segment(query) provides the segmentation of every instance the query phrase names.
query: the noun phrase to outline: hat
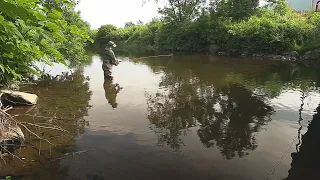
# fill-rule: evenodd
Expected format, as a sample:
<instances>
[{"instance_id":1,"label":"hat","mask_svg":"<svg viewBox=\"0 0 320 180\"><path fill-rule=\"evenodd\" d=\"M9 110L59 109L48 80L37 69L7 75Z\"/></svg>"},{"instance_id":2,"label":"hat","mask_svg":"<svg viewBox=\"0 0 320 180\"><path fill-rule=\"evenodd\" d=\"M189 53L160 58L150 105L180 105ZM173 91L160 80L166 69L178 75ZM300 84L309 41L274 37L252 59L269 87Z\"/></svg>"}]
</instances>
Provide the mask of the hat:
<instances>
[{"instance_id":1,"label":"hat","mask_svg":"<svg viewBox=\"0 0 320 180\"><path fill-rule=\"evenodd\" d=\"M117 46L113 41L109 41L107 45L107 46L112 47L116 47Z\"/></svg>"}]
</instances>

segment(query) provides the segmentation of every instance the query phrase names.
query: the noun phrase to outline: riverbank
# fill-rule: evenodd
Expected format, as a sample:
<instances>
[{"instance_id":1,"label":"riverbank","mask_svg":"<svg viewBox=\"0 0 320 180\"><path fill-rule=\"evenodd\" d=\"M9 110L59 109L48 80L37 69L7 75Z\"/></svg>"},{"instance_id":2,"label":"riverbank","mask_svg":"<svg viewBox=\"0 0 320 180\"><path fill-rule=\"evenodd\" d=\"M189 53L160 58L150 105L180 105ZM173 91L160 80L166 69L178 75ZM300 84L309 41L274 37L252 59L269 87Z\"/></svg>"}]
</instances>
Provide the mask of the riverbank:
<instances>
[{"instance_id":1,"label":"riverbank","mask_svg":"<svg viewBox=\"0 0 320 180\"><path fill-rule=\"evenodd\" d=\"M287 61L298 62L305 62L312 61L320 64L320 49L318 48L304 52L303 51L299 53L300 52L295 51L287 52L279 54L263 53L252 53L250 54L246 52L241 52L238 50L233 49L227 50L223 50L223 49L216 45L211 45L209 48L209 54L212 55L226 56L243 57L251 57L259 59L261 58L275 60Z\"/></svg>"},{"instance_id":2,"label":"riverbank","mask_svg":"<svg viewBox=\"0 0 320 180\"><path fill-rule=\"evenodd\" d=\"M209 12L199 15L195 20L154 19L149 23L137 25L133 24L124 28L117 28L111 25L104 25L99 28L95 39L96 44L103 47L110 39L118 44L122 44L128 47L139 47L150 48L154 50L158 50L192 52L206 52L212 43L222 48L220 55L232 55L242 56L240 55L278 59L282 60L317 59L312 52L314 49L319 48L320 37L318 32L320 28L320 14L313 12L301 13L297 13L294 9L290 9L288 5L283 1L279 1L273 8L256 8L253 13L242 17L233 17L227 14L221 14L218 12ZM299 52L292 55L287 52ZM312 53L305 53L310 50Z\"/></svg>"}]
</instances>

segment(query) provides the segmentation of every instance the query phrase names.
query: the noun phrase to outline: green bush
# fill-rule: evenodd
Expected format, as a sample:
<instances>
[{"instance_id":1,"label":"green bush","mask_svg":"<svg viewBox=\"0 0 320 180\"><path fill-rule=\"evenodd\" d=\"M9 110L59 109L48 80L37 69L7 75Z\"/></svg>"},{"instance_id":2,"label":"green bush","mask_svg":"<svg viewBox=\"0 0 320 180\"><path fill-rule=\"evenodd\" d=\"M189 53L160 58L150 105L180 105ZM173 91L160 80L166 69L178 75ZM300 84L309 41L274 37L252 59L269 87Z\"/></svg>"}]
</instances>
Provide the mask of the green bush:
<instances>
[{"instance_id":1,"label":"green bush","mask_svg":"<svg viewBox=\"0 0 320 180\"><path fill-rule=\"evenodd\" d=\"M297 50L301 49L310 39L310 35L314 30L314 25L308 22L308 18L306 16L296 13L291 10L284 12L276 8L272 10L264 10L257 15L250 17L247 21L243 21L239 23L233 24L228 27L230 35L230 40L227 48L232 48L239 49L243 51L251 52L272 53L279 53L288 51Z\"/></svg>"},{"instance_id":2,"label":"green bush","mask_svg":"<svg viewBox=\"0 0 320 180\"><path fill-rule=\"evenodd\" d=\"M257 1L242 0L237 2L227 0L211 4L212 8L208 12L204 9L200 15L193 19L187 18L184 20L176 20L164 17L161 21L155 19L145 25L136 25L131 22L127 23L125 28L116 29L113 25L103 31L108 33L99 34L101 29L107 28L103 26L99 29L97 41L105 43L110 40L118 41L118 43L128 46L153 47L158 49L180 51L206 51L211 44L217 44L226 50L231 49L235 49L241 52L256 53L276 54L295 50L301 52L314 48L320 47L320 14L312 12L305 14L301 14L290 8L284 0L280 0L271 8L257 8ZM240 4L245 8L235 11L234 4Z\"/></svg>"},{"instance_id":3,"label":"green bush","mask_svg":"<svg viewBox=\"0 0 320 180\"><path fill-rule=\"evenodd\" d=\"M36 61L51 64L51 62L58 62L66 64L65 59L77 61L82 59L81 55L85 55L84 50L85 42L91 39L83 26L78 25L85 21L77 21L81 18L74 13L75 4L73 0L55 0L54 2L34 0L1 0L0 4L0 83L5 84L14 79L21 79L27 76L40 73L40 71L35 64Z\"/></svg>"},{"instance_id":4,"label":"green bush","mask_svg":"<svg viewBox=\"0 0 320 180\"><path fill-rule=\"evenodd\" d=\"M156 36L155 43L158 48L169 50L188 51L202 51L208 47L210 43L208 34L210 32L208 28L210 24L210 17L205 16L193 22L188 22L174 23L163 23L160 27Z\"/></svg>"}]
</instances>

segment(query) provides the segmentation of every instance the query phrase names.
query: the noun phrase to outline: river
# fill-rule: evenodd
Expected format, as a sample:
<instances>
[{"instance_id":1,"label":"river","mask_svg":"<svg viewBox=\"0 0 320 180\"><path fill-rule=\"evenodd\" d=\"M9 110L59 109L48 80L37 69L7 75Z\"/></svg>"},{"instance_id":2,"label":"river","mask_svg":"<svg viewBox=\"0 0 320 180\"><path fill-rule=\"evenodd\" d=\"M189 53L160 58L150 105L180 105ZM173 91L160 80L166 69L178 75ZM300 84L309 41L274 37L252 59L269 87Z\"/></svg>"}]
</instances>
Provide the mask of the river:
<instances>
[{"instance_id":1,"label":"river","mask_svg":"<svg viewBox=\"0 0 320 180\"><path fill-rule=\"evenodd\" d=\"M91 61L87 65L70 70L60 65L46 69L54 76L61 74L55 78L40 81L37 86L24 86L21 90L37 94L39 98L38 106L31 108L21 108L11 111L12 114L26 114L18 117L20 121L50 123L58 125L67 130L68 133L51 130L35 129L39 133L49 139L56 147L37 139L31 135L27 135L26 146L16 150L15 154L23 159L23 163L15 158L1 164L0 176L10 175L22 179L134 179L195 179L199 180L206 179L240 180L297 178L302 170L291 164L295 155L304 156L302 146L308 146L307 140L302 139L302 135L308 133L308 127L320 102L320 95L318 89L320 75L318 71L291 63L259 59L252 59L221 57L211 57L204 55L176 55L172 57L151 58L132 62L126 55L118 57L123 61L118 66L113 68L113 82L104 82L103 72L101 67L103 55L94 54ZM318 138L309 135L308 138Z\"/></svg>"}]
</instances>

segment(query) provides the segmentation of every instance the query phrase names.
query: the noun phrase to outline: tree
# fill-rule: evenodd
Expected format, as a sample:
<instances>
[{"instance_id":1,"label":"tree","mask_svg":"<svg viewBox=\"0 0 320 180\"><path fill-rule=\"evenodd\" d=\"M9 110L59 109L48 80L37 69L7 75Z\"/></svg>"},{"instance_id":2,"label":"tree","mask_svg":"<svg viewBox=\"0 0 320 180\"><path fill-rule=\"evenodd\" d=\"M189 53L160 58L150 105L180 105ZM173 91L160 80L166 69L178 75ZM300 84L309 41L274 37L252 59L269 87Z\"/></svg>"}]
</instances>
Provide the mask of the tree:
<instances>
[{"instance_id":1,"label":"tree","mask_svg":"<svg viewBox=\"0 0 320 180\"><path fill-rule=\"evenodd\" d=\"M131 27L136 26L131 20L130 22L126 22L124 28L127 29Z\"/></svg>"},{"instance_id":2,"label":"tree","mask_svg":"<svg viewBox=\"0 0 320 180\"><path fill-rule=\"evenodd\" d=\"M64 10L69 9L71 12L74 8L73 1L63 0L48 1L30 0L22 0L18 1L12 0L2 0L0 3L0 70L0 83L7 83L14 79L21 79L24 77L35 74L39 74L40 71L35 64L36 60L50 65L52 61L66 64L65 57L74 55L84 48L84 44L82 42L90 39L87 33L76 25L67 22L63 15ZM62 48L73 37L77 37L77 51L64 52ZM70 49L75 47L73 45Z\"/></svg>"},{"instance_id":3,"label":"tree","mask_svg":"<svg viewBox=\"0 0 320 180\"><path fill-rule=\"evenodd\" d=\"M118 29L114 26L109 24L107 25L102 25L98 30L97 37L97 41L100 46L107 44L111 39L112 41L112 32L116 31Z\"/></svg>"},{"instance_id":4,"label":"tree","mask_svg":"<svg viewBox=\"0 0 320 180\"><path fill-rule=\"evenodd\" d=\"M201 7L205 5L206 1L207 0L168 0L168 5L160 9L159 8L159 13L163 15L164 15L164 19L170 22L181 22L189 20L193 20L201 14ZM155 0L156 3L160 0Z\"/></svg>"},{"instance_id":5,"label":"tree","mask_svg":"<svg viewBox=\"0 0 320 180\"><path fill-rule=\"evenodd\" d=\"M224 17L229 17L236 21L238 21L249 17L253 14L254 14L259 5L259 0L211 0L210 4L210 8L213 15Z\"/></svg>"},{"instance_id":6,"label":"tree","mask_svg":"<svg viewBox=\"0 0 320 180\"><path fill-rule=\"evenodd\" d=\"M144 24L144 22L140 20L138 20L136 24L139 26L145 25Z\"/></svg>"}]
</instances>

